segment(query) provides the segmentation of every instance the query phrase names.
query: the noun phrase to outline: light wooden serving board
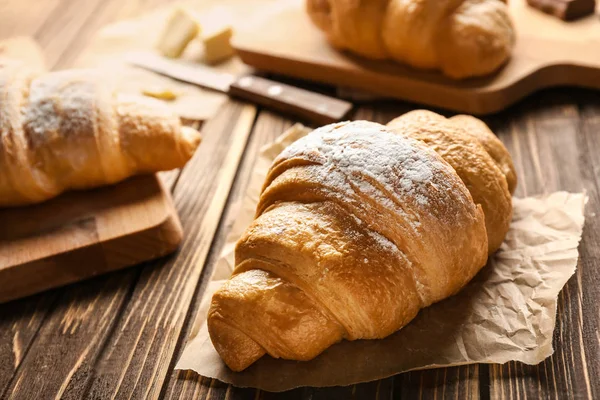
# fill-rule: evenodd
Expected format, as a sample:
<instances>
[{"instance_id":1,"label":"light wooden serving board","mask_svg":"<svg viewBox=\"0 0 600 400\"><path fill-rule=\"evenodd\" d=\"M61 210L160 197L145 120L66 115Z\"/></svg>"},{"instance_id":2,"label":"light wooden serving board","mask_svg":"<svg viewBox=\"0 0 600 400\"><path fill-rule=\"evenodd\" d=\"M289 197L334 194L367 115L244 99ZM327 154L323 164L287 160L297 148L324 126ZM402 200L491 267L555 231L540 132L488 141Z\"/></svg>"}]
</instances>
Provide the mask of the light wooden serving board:
<instances>
[{"instance_id":1,"label":"light wooden serving board","mask_svg":"<svg viewBox=\"0 0 600 400\"><path fill-rule=\"evenodd\" d=\"M525 0L510 0L510 9L517 31L517 41L512 58L500 71L489 77L454 81L435 72L420 71L391 62L371 61L335 50L326 41L321 31L314 27L301 7L294 6L263 21L259 28L237 35L233 44L245 63L262 70L319 82L361 89L378 94L473 114L486 114L499 111L538 89L554 86L569 85L600 89L600 18L598 14L573 22L564 22L527 6Z\"/></svg>"},{"instance_id":2,"label":"light wooden serving board","mask_svg":"<svg viewBox=\"0 0 600 400\"><path fill-rule=\"evenodd\" d=\"M129 179L116 185L93 190L67 193L47 202L33 206L0 209L0 303L132 265L170 253L176 249L182 238L182 229L170 196L156 175L147 175Z\"/></svg>"}]
</instances>

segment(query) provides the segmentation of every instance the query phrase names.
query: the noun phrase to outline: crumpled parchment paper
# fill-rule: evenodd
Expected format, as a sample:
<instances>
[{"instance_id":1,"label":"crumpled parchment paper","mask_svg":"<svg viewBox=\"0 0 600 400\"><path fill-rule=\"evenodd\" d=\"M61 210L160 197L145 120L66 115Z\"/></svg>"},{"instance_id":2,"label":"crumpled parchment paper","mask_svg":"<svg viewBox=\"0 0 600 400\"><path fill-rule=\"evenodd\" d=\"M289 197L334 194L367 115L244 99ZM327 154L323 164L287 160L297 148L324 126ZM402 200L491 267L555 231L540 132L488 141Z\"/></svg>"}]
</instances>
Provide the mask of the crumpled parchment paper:
<instances>
[{"instance_id":1,"label":"crumpled parchment paper","mask_svg":"<svg viewBox=\"0 0 600 400\"><path fill-rule=\"evenodd\" d=\"M194 370L199 374L241 387L253 387L269 391L282 391L302 386L322 387L353 384L379 379L411 370L476 363L503 363L513 360L536 365L553 353L552 338L555 325L558 293L575 271L578 259L578 247L584 222L584 208L587 198L583 193L556 192L542 197L515 198L513 220L503 245L474 279L459 294L422 310L414 320L398 332L382 340L344 341L331 347L312 361L301 362L273 359L267 355L241 373L234 373L223 363L212 345L205 324L206 317L212 294L233 271L235 243L252 220L264 178L272 161L282 149L310 130L296 125L278 138L276 142L263 148L255 166L239 217L232 229L205 294L197 317L196 324L176 368Z\"/></svg>"}]
</instances>

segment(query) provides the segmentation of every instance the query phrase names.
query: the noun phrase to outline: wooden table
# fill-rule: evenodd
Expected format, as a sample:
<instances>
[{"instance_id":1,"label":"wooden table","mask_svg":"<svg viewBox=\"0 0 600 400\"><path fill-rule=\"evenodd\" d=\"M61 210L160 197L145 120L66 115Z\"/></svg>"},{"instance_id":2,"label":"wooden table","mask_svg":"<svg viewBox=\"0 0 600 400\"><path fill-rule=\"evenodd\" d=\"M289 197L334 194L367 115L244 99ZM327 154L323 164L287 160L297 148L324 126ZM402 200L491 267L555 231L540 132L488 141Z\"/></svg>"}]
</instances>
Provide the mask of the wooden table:
<instances>
[{"instance_id":1,"label":"wooden table","mask_svg":"<svg viewBox=\"0 0 600 400\"><path fill-rule=\"evenodd\" d=\"M512 362L505 365L476 365L407 373L375 382L340 388L302 388L278 395L250 389L239 389L189 373L172 370L190 330L207 278L239 209L240 200L259 147L275 138L294 121L246 104L230 101L214 119L203 125L205 139L197 155L183 170L167 174L165 179L171 189L185 232L185 240L176 255L0 306L0 398L14 399L81 398L174 398L247 399L265 398L340 399L437 398L530 399L547 398L600 398L600 274L595 269L600 263L600 223L596 215L600 210L600 93L573 89L557 89L539 93L504 112L485 119L506 144L514 158L520 180L517 197L559 190L586 191L589 197L578 271L560 294L554 342L555 354L539 366L529 366ZM127 18L157 5L164 0L46 0L41 2L6 0L0 4L0 39L19 34L34 35L44 48L51 68L69 67L98 28L115 19ZM416 106L397 102L368 105L357 110L353 117L384 122Z\"/></svg>"}]
</instances>

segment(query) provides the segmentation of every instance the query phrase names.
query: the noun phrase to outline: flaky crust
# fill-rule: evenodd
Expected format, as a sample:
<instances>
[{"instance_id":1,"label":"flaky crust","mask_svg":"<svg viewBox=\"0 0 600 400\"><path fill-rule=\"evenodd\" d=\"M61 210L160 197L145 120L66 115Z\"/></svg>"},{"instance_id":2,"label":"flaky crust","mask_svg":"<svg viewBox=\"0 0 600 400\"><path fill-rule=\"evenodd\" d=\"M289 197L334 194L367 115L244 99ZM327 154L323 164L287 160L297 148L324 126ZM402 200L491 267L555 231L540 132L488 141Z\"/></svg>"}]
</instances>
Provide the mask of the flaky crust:
<instances>
[{"instance_id":1,"label":"flaky crust","mask_svg":"<svg viewBox=\"0 0 600 400\"><path fill-rule=\"evenodd\" d=\"M512 217L512 206L511 195L516 185L516 176L510 155L503 145L482 121L470 116L457 116L450 119L426 110L417 110L405 114L389 122L387 126L397 133L422 141L441 155L455 170L470 192L476 204L480 204L485 214L489 251L491 253L497 250L503 241Z\"/></svg>"},{"instance_id":2,"label":"flaky crust","mask_svg":"<svg viewBox=\"0 0 600 400\"><path fill-rule=\"evenodd\" d=\"M505 3L499 0L379 0L367 1L345 0L307 0L306 5L308 14L317 27L324 31L333 46L373 59L392 59L419 68L440 70L447 76L458 79L489 74L499 68L509 57L515 42L514 28Z\"/></svg>"},{"instance_id":3,"label":"flaky crust","mask_svg":"<svg viewBox=\"0 0 600 400\"><path fill-rule=\"evenodd\" d=\"M158 101L140 97L116 95L102 74L91 70L72 70L40 74L30 73L25 65L0 66L0 207L25 205L45 201L67 190L90 188L115 183L135 174L167 170L183 166L193 154L200 141L200 134L193 129L182 127L178 118Z\"/></svg>"},{"instance_id":4,"label":"flaky crust","mask_svg":"<svg viewBox=\"0 0 600 400\"><path fill-rule=\"evenodd\" d=\"M473 200L472 192L488 200L484 189L469 191L469 184L488 186L488 182L472 179L466 186L452 164L475 174L479 167L491 169L490 178L504 180L504 176L477 138L461 131L460 120L452 122L434 113L408 113L393 123L390 128L366 121L346 122L326 126L293 143L276 158L267 176L257 209L256 219L238 242L236 249L236 266L233 276L214 294L208 316L208 328L213 344L227 365L235 371L243 370L265 354L292 360L309 360L340 340L373 339L388 336L411 321L420 309L454 294L470 281L485 263L490 249L488 237L496 238L496 234L486 232L485 205ZM493 181L493 187L501 194L508 193L507 183ZM433 143L421 132L452 131L433 137L440 143ZM462 157L450 157L455 146L470 153ZM510 195L507 209L494 209L510 219Z\"/></svg>"}]
</instances>

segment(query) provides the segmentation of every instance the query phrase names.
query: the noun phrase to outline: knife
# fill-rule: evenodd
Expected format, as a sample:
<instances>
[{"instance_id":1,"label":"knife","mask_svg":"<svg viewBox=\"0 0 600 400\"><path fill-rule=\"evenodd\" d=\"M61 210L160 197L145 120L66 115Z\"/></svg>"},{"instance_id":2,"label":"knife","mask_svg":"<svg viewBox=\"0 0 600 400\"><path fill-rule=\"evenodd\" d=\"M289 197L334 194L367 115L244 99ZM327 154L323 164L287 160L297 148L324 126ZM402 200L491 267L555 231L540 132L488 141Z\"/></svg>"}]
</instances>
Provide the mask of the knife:
<instances>
[{"instance_id":1,"label":"knife","mask_svg":"<svg viewBox=\"0 0 600 400\"><path fill-rule=\"evenodd\" d=\"M216 71L208 67L196 64L191 65L171 60L156 54L148 52L139 52L126 55L126 62L133 65L185 82L224 93L262 106L293 115L318 124L327 124L339 121L345 118L353 107L352 103L250 74L240 76Z\"/></svg>"}]
</instances>

